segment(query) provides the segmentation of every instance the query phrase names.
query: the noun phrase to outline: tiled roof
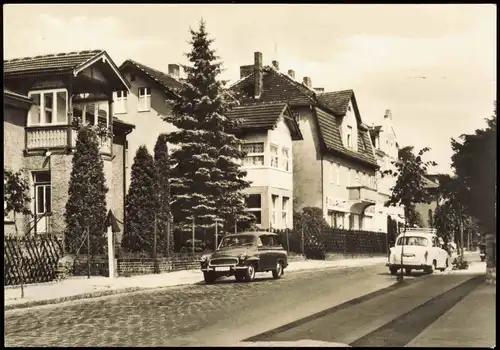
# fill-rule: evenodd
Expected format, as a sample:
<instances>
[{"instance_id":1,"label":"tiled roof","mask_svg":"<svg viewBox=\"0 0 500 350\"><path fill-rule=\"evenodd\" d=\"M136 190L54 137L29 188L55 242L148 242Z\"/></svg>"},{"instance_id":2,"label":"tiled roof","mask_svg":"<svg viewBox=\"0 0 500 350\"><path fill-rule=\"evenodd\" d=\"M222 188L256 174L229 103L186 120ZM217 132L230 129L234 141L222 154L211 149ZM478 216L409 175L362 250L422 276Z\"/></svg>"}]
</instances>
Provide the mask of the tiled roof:
<instances>
[{"instance_id":1,"label":"tiled roof","mask_svg":"<svg viewBox=\"0 0 500 350\"><path fill-rule=\"evenodd\" d=\"M348 89L350 90L346 90L331 92L322 93L318 94L318 100L322 106L323 105L335 113L339 115L345 115L347 111L347 108L351 99L353 95L353 89Z\"/></svg>"},{"instance_id":2,"label":"tiled roof","mask_svg":"<svg viewBox=\"0 0 500 350\"><path fill-rule=\"evenodd\" d=\"M32 99L26 95L20 94L5 88L4 89L4 95L5 95L23 100L27 102L32 102Z\"/></svg>"},{"instance_id":3,"label":"tiled roof","mask_svg":"<svg viewBox=\"0 0 500 350\"><path fill-rule=\"evenodd\" d=\"M227 113L227 116L232 119L238 119L240 123L238 127L242 130L267 130L272 129L275 127L279 117L288 109L287 103L279 102L275 103L269 102L267 103L258 103L246 104L234 107ZM299 128L294 118L284 116L287 123L291 129L293 139L302 139Z\"/></svg>"},{"instance_id":4,"label":"tiled roof","mask_svg":"<svg viewBox=\"0 0 500 350\"><path fill-rule=\"evenodd\" d=\"M355 98L353 90L348 90L318 94L313 90L303 84L296 81L287 75L283 74L266 65L263 69L263 91L259 99L254 98L254 73L234 83L230 88L236 98L244 104L257 101L268 102L272 101L277 102L288 102L291 106L304 104L317 105L323 106L325 110L316 108L318 118L318 122L321 136L324 141L325 146L328 150L341 153L348 156L362 161L372 166L378 167L373 151L370 138L368 131L358 128L358 152L351 151L343 146L340 131L340 120L331 113L335 113L339 117L345 115L350 101ZM353 104L356 110L356 106L353 100ZM322 99L318 98L322 95Z\"/></svg>"},{"instance_id":5,"label":"tiled roof","mask_svg":"<svg viewBox=\"0 0 500 350\"><path fill-rule=\"evenodd\" d=\"M116 117L113 117L113 123L117 123L121 124L129 129L134 129L135 127L135 125L130 123L128 123Z\"/></svg>"},{"instance_id":6,"label":"tiled roof","mask_svg":"<svg viewBox=\"0 0 500 350\"><path fill-rule=\"evenodd\" d=\"M42 55L33 57L17 58L8 60L4 60L4 74L16 74L43 71L69 71L74 70L98 55L102 54L104 50L88 50L86 51L65 53Z\"/></svg>"},{"instance_id":7,"label":"tiled roof","mask_svg":"<svg viewBox=\"0 0 500 350\"><path fill-rule=\"evenodd\" d=\"M356 152L344 147L340 131L340 122L339 117L336 117L316 107L316 113L321 134L325 147L330 151L338 152L347 156L358 159L373 166L378 166L373 152L373 148L367 131L363 131L358 128L358 135L357 139L358 145L358 150Z\"/></svg>"},{"instance_id":8,"label":"tiled roof","mask_svg":"<svg viewBox=\"0 0 500 350\"><path fill-rule=\"evenodd\" d=\"M157 82L170 92L174 92L179 89L182 88L183 84L179 79L171 75L155 69L135 61L128 58L119 68L122 73L127 66L131 65L135 67L141 71L147 76L151 79Z\"/></svg>"},{"instance_id":9,"label":"tiled roof","mask_svg":"<svg viewBox=\"0 0 500 350\"><path fill-rule=\"evenodd\" d=\"M278 101L287 102L291 104L315 104L315 93L304 85L277 71L271 67L265 66L263 69L263 91L259 99L254 99L254 84L253 73L245 78L238 81L229 88L240 102L254 102L258 101L267 102Z\"/></svg>"}]
</instances>

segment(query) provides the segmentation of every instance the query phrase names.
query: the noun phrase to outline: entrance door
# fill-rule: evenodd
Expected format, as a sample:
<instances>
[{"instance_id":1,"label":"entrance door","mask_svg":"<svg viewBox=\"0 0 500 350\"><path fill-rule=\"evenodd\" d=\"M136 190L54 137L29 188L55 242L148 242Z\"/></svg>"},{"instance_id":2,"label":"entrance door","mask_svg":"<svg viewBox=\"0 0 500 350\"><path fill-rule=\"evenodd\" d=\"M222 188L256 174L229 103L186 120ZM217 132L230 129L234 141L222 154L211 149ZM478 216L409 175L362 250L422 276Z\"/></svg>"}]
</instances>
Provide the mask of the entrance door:
<instances>
[{"instance_id":1,"label":"entrance door","mask_svg":"<svg viewBox=\"0 0 500 350\"><path fill-rule=\"evenodd\" d=\"M51 203L51 191L50 172L39 172L34 174L34 209L36 224L36 233L45 233L50 232L50 225Z\"/></svg>"}]
</instances>

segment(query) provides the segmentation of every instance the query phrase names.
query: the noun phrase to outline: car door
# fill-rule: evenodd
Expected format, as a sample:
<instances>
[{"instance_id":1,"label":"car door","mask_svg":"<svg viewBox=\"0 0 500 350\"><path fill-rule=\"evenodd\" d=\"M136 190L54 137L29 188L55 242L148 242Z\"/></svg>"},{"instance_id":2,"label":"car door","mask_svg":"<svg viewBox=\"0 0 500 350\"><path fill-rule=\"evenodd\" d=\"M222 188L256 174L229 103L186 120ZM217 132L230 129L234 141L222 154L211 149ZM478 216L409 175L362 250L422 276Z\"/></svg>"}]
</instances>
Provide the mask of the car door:
<instances>
[{"instance_id":1,"label":"car door","mask_svg":"<svg viewBox=\"0 0 500 350\"><path fill-rule=\"evenodd\" d=\"M437 236L433 236L432 241L432 245L436 262L436 268L440 268L444 267L445 263L444 257L442 253L443 253L443 249L440 246L439 238Z\"/></svg>"},{"instance_id":2,"label":"car door","mask_svg":"<svg viewBox=\"0 0 500 350\"><path fill-rule=\"evenodd\" d=\"M271 235L262 235L260 236L263 246L259 248L259 255L260 259L259 264L259 270L268 270L271 268L272 264L272 246L273 242L272 237Z\"/></svg>"}]
</instances>

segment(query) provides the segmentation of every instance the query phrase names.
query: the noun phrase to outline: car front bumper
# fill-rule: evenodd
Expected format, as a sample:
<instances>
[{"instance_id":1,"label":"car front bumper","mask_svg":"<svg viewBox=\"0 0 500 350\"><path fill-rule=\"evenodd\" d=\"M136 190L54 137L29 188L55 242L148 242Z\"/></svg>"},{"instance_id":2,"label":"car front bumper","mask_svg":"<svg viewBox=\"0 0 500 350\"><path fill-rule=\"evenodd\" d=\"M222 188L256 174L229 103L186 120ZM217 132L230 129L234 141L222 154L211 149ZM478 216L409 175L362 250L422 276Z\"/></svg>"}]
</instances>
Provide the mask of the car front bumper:
<instances>
[{"instance_id":1,"label":"car front bumper","mask_svg":"<svg viewBox=\"0 0 500 350\"><path fill-rule=\"evenodd\" d=\"M248 267L245 265L232 265L230 266L205 266L201 268L202 273L203 272L212 272L223 275L229 275L234 274L238 271L242 271L247 270Z\"/></svg>"}]
</instances>

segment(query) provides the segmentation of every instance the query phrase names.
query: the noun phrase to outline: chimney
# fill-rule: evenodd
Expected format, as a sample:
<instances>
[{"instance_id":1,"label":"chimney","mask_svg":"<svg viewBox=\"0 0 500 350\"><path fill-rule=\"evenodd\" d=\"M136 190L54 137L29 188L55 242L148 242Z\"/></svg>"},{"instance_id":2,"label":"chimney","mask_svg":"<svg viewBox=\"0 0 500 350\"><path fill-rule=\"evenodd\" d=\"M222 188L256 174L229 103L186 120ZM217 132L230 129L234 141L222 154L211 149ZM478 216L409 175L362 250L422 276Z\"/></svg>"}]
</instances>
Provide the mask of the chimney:
<instances>
[{"instance_id":1,"label":"chimney","mask_svg":"<svg viewBox=\"0 0 500 350\"><path fill-rule=\"evenodd\" d=\"M245 66L240 66L240 79L242 79L252 74L253 72L253 65L243 65Z\"/></svg>"},{"instance_id":2,"label":"chimney","mask_svg":"<svg viewBox=\"0 0 500 350\"><path fill-rule=\"evenodd\" d=\"M262 53L258 52L255 52L254 55L254 96L257 100L261 96L263 88L263 73L262 69L263 65Z\"/></svg>"},{"instance_id":3,"label":"chimney","mask_svg":"<svg viewBox=\"0 0 500 350\"><path fill-rule=\"evenodd\" d=\"M288 75L293 79L295 79L295 71L291 69L288 70Z\"/></svg>"},{"instance_id":4,"label":"chimney","mask_svg":"<svg viewBox=\"0 0 500 350\"><path fill-rule=\"evenodd\" d=\"M308 87L311 88L312 86L312 82L310 77L304 77L303 80L303 84Z\"/></svg>"},{"instance_id":5,"label":"chimney","mask_svg":"<svg viewBox=\"0 0 500 350\"><path fill-rule=\"evenodd\" d=\"M180 66L177 64L168 64L168 74L178 78L180 75Z\"/></svg>"},{"instance_id":6,"label":"chimney","mask_svg":"<svg viewBox=\"0 0 500 350\"><path fill-rule=\"evenodd\" d=\"M387 109L384 115L384 119L386 119L386 118L390 120L392 120L392 114L390 110L388 109Z\"/></svg>"},{"instance_id":7,"label":"chimney","mask_svg":"<svg viewBox=\"0 0 500 350\"><path fill-rule=\"evenodd\" d=\"M326 90L323 88L314 88L315 91L319 93L322 93Z\"/></svg>"},{"instance_id":8,"label":"chimney","mask_svg":"<svg viewBox=\"0 0 500 350\"><path fill-rule=\"evenodd\" d=\"M273 66L275 70L279 71L279 62L275 60L272 61L272 66Z\"/></svg>"}]
</instances>

